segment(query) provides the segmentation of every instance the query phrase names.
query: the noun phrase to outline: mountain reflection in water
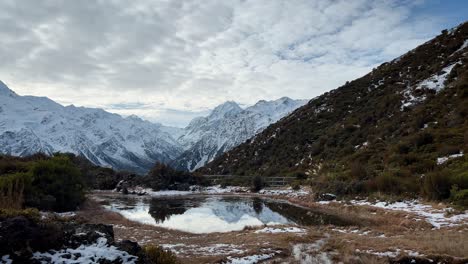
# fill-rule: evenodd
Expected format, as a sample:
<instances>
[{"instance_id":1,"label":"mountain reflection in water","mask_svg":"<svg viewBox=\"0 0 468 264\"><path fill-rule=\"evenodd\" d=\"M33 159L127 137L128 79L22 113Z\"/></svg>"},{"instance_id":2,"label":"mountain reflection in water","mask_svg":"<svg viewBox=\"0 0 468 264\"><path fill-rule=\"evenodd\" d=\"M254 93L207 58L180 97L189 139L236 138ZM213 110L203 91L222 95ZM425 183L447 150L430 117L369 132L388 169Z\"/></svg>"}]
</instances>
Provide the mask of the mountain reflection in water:
<instances>
[{"instance_id":1,"label":"mountain reflection in water","mask_svg":"<svg viewBox=\"0 0 468 264\"><path fill-rule=\"evenodd\" d=\"M252 197L195 196L167 197L134 200L125 198L115 198L107 208L118 213L131 220L147 224L194 233L204 233L238 231L243 229L247 226L277 225L282 224L313 225L327 224L346 225L347 223L338 217L312 211L312 210L290 204L282 201Z\"/></svg>"}]
</instances>

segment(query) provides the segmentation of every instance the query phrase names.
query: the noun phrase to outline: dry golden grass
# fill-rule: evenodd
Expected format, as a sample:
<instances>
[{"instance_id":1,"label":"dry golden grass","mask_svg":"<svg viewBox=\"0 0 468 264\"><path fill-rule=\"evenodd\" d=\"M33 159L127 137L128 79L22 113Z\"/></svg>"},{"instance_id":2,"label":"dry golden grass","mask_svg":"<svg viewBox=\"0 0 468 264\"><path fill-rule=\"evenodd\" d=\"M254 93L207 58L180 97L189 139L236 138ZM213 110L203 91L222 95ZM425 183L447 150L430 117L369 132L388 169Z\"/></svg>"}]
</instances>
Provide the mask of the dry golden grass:
<instances>
[{"instance_id":1,"label":"dry golden grass","mask_svg":"<svg viewBox=\"0 0 468 264\"><path fill-rule=\"evenodd\" d=\"M98 203L89 198L79 215L91 222L113 224L115 233L116 239L129 239L138 242L143 245L152 244L182 244L198 248L209 247L215 244L222 244L235 245L245 251L240 254L230 254L237 257L265 253L265 250L278 250L283 252L267 263L296 263L291 254L292 245L300 243L310 244L327 237L326 242L321 250L325 252L330 252L334 261L346 263L388 263L388 258L362 253L366 250L371 250L375 252L385 252L397 249L414 251L425 255L467 257L468 236L466 234L466 226L448 229L432 230L432 226L425 221L415 221L413 215L403 212L391 211L365 206L346 206L339 204L322 205L302 199L289 199L290 202L329 214L334 214L361 223L354 226L346 227L339 227L341 232L337 231L335 226L311 226L307 228L307 233L303 235L288 233L268 234L254 232L264 227L248 227L238 232L202 234L193 234L146 225L127 220L119 214L105 210ZM220 263L227 258L223 255L211 255L194 252L179 253L177 257L184 263ZM351 233L350 230L359 230L359 233ZM385 238L378 237L385 233Z\"/></svg>"}]
</instances>

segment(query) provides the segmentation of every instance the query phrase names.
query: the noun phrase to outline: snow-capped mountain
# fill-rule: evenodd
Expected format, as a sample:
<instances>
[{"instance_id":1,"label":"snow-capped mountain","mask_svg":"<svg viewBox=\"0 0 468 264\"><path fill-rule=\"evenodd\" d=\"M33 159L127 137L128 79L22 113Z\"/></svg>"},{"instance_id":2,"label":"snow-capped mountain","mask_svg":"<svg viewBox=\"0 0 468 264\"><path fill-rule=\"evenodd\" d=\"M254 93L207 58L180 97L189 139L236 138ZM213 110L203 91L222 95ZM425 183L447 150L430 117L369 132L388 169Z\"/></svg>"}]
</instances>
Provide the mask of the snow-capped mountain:
<instances>
[{"instance_id":1,"label":"snow-capped mountain","mask_svg":"<svg viewBox=\"0 0 468 264\"><path fill-rule=\"evenodd\" d=\"M183 150L180 144L171 136L175 128L167 127L146 121L134 116L124 118L119 115L110 113L100 109L69 106L65 107L45 97L19 96L8 88L4 83L0 81L0 153L23 156L39 152L50 154L54 152L69 152L84 156L97 165L142 172L146 171L157 161L168 162L179 156Z\"/></svg>"},{"instance_id":2,"label":"snow-capped mountain","mask_svg":"<svg viewBox=\"0 0 468 264\"><path fill-rule=\"evenodd\" d=\"M123 117L100 109L70 106L63 106L45 97L19 96L0 81L0 153L18 156L25 156L39 152L50 154L57 152L69 152L84 156L96 165L128 170L144 173L157 161L171 164L179 169L194 170L205 164L224 152L240 144L300 106L305 104L306 100L293 100L285 97L274 101L261 101L243 110L236 102L227 102L215 108L209 116L196 118L184 129L164 126L160 124L145 121L135 116Z\"/></svg>"},{"instance_id":3,"label":"snow-capped mountain","mask_svg":"<svg viewBox=\"0 0 468 264\"><path fill-rule=\"evenodd\" d=\"M231 149L260 132L269 125L279 120L297 108L307 103L307 100L294 100L284 97L274 101L266 101L262 100L250 107L243 109L236 103L231 101L225 103L215 108L209 116L196 118L186 127L183 135L178 140L186 149L184 153L174 161L171 165L178 169L193 171L199 168L223 153Z\"/></svg>"}]
</instances>

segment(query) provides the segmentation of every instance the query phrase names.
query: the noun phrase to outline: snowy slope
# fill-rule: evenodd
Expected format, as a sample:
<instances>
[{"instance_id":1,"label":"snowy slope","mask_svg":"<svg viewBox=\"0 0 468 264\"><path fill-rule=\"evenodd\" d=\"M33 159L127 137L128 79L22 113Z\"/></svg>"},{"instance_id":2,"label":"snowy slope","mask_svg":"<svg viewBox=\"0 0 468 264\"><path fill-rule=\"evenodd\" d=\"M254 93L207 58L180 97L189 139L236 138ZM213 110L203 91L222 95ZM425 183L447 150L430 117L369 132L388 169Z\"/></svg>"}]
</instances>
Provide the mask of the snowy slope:
<instances>
[{"instance_id":1,"label":"snowy slope","mask_svg":"<svg viewBox=\"0 0 468 264\"><path fill-rule=\"evenodd\" d=\"M148 170L156 161L168 162L181 154L183 150L180 145L169 133L175 133L174 129L142 120L135 116L124 118L116 114L109 113L101 109L96 109L71 106L63 106L45 97L21 96L16 94L0 81L0 153L23 156L39 152L49 153L58 152L70 152L84 156L97 165L113 167L117 169L126 169L141 172Z\"/></svg>"},{"instance_id":2,"label":"snowy slope","mask_svg":"<svg viewBox=\"0 0 468 264\"><path fill-rule=\"evenodd\" d=\"M174 168L192 171L204 165L216 157L242 143L267 127L306 103L306 100L294 100L284 97L274 101L261 101L250 107L243 109L234 102L227 102L215 108L209 116L196 118L185 128L185 134L177 140L185 147L186 151L171 164Z\"/></svg>"}]
</instances>

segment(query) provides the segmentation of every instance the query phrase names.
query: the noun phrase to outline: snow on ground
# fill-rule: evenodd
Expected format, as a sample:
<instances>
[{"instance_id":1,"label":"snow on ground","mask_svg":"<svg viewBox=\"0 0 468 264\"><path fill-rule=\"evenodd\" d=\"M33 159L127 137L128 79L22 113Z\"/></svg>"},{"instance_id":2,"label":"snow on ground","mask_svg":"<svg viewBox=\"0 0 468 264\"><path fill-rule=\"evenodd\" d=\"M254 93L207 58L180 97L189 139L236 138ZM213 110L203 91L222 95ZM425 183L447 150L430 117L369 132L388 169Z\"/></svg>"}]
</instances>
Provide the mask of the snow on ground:
<instances>
[{"instance_id":1,"label":"snow on ground","mask_svg":"<svg viewBox=\"0 0 468 264\"><path fill-rule=\"evenodd\" d=\"M265 227L265 228L258 230L255 231L255 233L268 233L272 234L281 233L305 233L306 231L306 230L301 228L295 227L280 227L276 228L272 227Z\"/></svg>"},{"instance_id":2,"label":"snow on ground","mask_svg":"<svg viewBox=\"0 0 468 264\"><path fill-rule=\"evenodd\" d=\"M447 156L437 158L437 165L439 165L443 164L449 160L455 158L461 157L465 154L462 152L458 154L454 154Z\"/></svg>"},{"instance_id":3,"label":"snow on ground","mask_svg":"<svg viewBox=\"0 0 468 264\"><path fill-rule=\"evenodd\" d=\"M211 186L204 188L203 187L200 191L205 194L213 194L232 193L242 193L249 192L249 188L248 187L232 186L227 186L224 188L223 188L219 185L215 185L217 186Z\"/></svg>"},{"instance_id":4,"label":"snow on ground","mask_svg":"<svg viewBox=\"0 0 468 264\"><path fill-rule=\"evenodd\" d=\"M384 257L395 258L401 255L407 255L413 257L419 257L424 256L424 255L417 252L411 250L407 250L395 249L394 251L390 251L380 252L372 250L364 250L356 249L355 251L359 253L362 253L375 255L380 257Z\"/></svg>"},{"instance_id":5,"label":"snow on ground","mask_svg":"<svg viewBox=\"0 0 468 264\"><path fill-rule=\"evenodd\" d=\"M150 189L141 189L142 192L148 194L148 195L157 197L162 196L177 196L181 195L200 194L213 194L236 193L242 193L249 192L248 187L228 186L223 188L219 185L214 186L205 187L195 186L191 186L189 191L166 190L157 191L153 191Z\"/></svg>"},{"instance_id":6,"label":"snow on ground","mask_svg":"<svg viewBox=\"0 0 468 264\"><path fill-rule=\"evenodd\" d=\"M279 195L277 196L284 195L290 197L295 197L308 195L309 193L310 192L304 189L296 190L294 190L290 187L289 187L285 189L263 189L258 192L259 194L272 195Z\"/></svg>"},{"instance_id":7,"label":"snow on ground","mask_svg":"<svg viewBox=\"0 0 468 264\"><path fill-rule=\"evenodd\" d=\"M241 246L232 244L213 244L209 246L188 245L181 243L177 244L161 244L160 246L167 250L169 250L176 254L181 255L208 255L212 256L223 255L227 255L242 254L246 252Z\"/></svg>"},{"instance_id":8,"label":"snow on ground","mask_svg":"<svg viewBox=\"0 0 468 264\"><path fill-rule=\"evenodd\" d=\"M250 191L248 187L232 186L221 187L221 185L217 185L215 186L204 187L198 186L191 186L189 191L164 190L160 191L153 191L150 189L144 189L140 188L138 189L139 193L145 193L151 196L157 197L162 196L174 196L196 194L218 194L241 193L249 193ZM302 189L298 190L294 190L290 187L286 188L278 189L271 188L263 189L258 192L259 194L270 195L284 195L290 197L295 197L307 195L309 194L309 191Z\"/></svg>"},{"instance_id":9,"label":"snow on ground","mask_svg":"<svg viewBox=\"0 0 468 264\"><path fill-rule=\"evenodd\" d=\"M365 236L370 234L372 232L368 231L364 231L357 229L350 230L346 229L334 228L333 231L341 233L350 234L358 234L360 236Z\"/></svg>"},{"instance_id":10,"label":"snow on ground","mask_svg":"<svg viewBox=\"0 0 468 264\"><path fill-rule=\"evenodd\" d=\"M307 243L297 244L293 245L292 251L292 255L296 261L302 264L316 263L331 264L332 262L330 256L327 252L320 252L322 248L330 237L329 233L324 235L327 235L322 239L317 240L313 243Z\"/></svg>"},{"instance_id":11,"label":"snow on ground","mask_svg":"<svg viewBox=\"0 0 468 264\"><path fill-rule=\"evenodd\" d=\"M437 92L445 88L445 84L444 84L448 76L456 65L460 63L461 62L456 62L442 69L443 74L435 74L419 83L416 87L416 89L426 88L435 90Z\"/></svg>"},{"instance_id":12,"label":"snow on ground","mask_svg":"<svg viewBox=\"0 0 468 264\"><path fill-rule=\"evenodd\" d=\"M446 215L454 210L451 208L437 209L428 204L424 204L416 200L399 202L392 203L382 202L371 203L371 202L364 200L351 200L350 203L354 205L367 206L377 207L388 210L394 210L403 211L415 214L423 218L432 225L436 228L457 226L468 223L468 210L461 214L451 215ZM321 204L325 204L322 201Z\"/></svg>"},{"instance_id":13,"label":"snow on ground","mask_svg":"<svg viewBox=\"0 0 468 264\"><path fill-rule=\"evenodd\" d=\"M124 263L136 263L137 257L129 254L116 248L117 247L107 245L107 238L99 237L96 243L86 246L82 245L75 249L68 248L56 251L55 249L48 252L40 253L42 252L35 252L32 258L38 260L42 263L58 263L62 264L83 263L100 263L105 260L114 261L119 259Z\"/></svg>"},{"instance_id":14,"label":"snow on ground","mask_svg":"<svg viewBox=\"0 0 468 264\"><path fill-rule=\"evenodd\" d=\"M11 264L13 263L12 260L11 260L9 255L4 255L3 257L2 255L1 262L2 263L7 264Z\"/></svg>"},{"instance_id":15,"label":"snow on ground","mask_svg":"<svg viewBox=\"0 0 468 264\"><path fill-rule=\"evenodd\" d=\"M76 216L76 212L72 211L68 212L56 213L55 214L61 217L72 217Z\"/></svg>"},{"instance_id":16,"label":"snow on ground","mask_svg":"<svg viewBox=\"0 0 468 264\"><path fill-rule=\"evenodd\" d=\"M468 39L466 40L465 40L461 47L452 54L451 56L454 55L454 54L459 52L468 47Z\"/></svg>"},{"instance_id":17,"label":"snow on ground","mask_svg":"<svg viewBox=\"0 0 468 264\"><path fill-rule=\"evenodd\" d=\"M228 262L224 262L227 264L251 264L258 263L258 262L272 258L275 254L276 253L270 253L268 254L264 254L254 255L242 257L237 257L239 258L233 257L228 257Z\"/></svg>"}]
</instances>

